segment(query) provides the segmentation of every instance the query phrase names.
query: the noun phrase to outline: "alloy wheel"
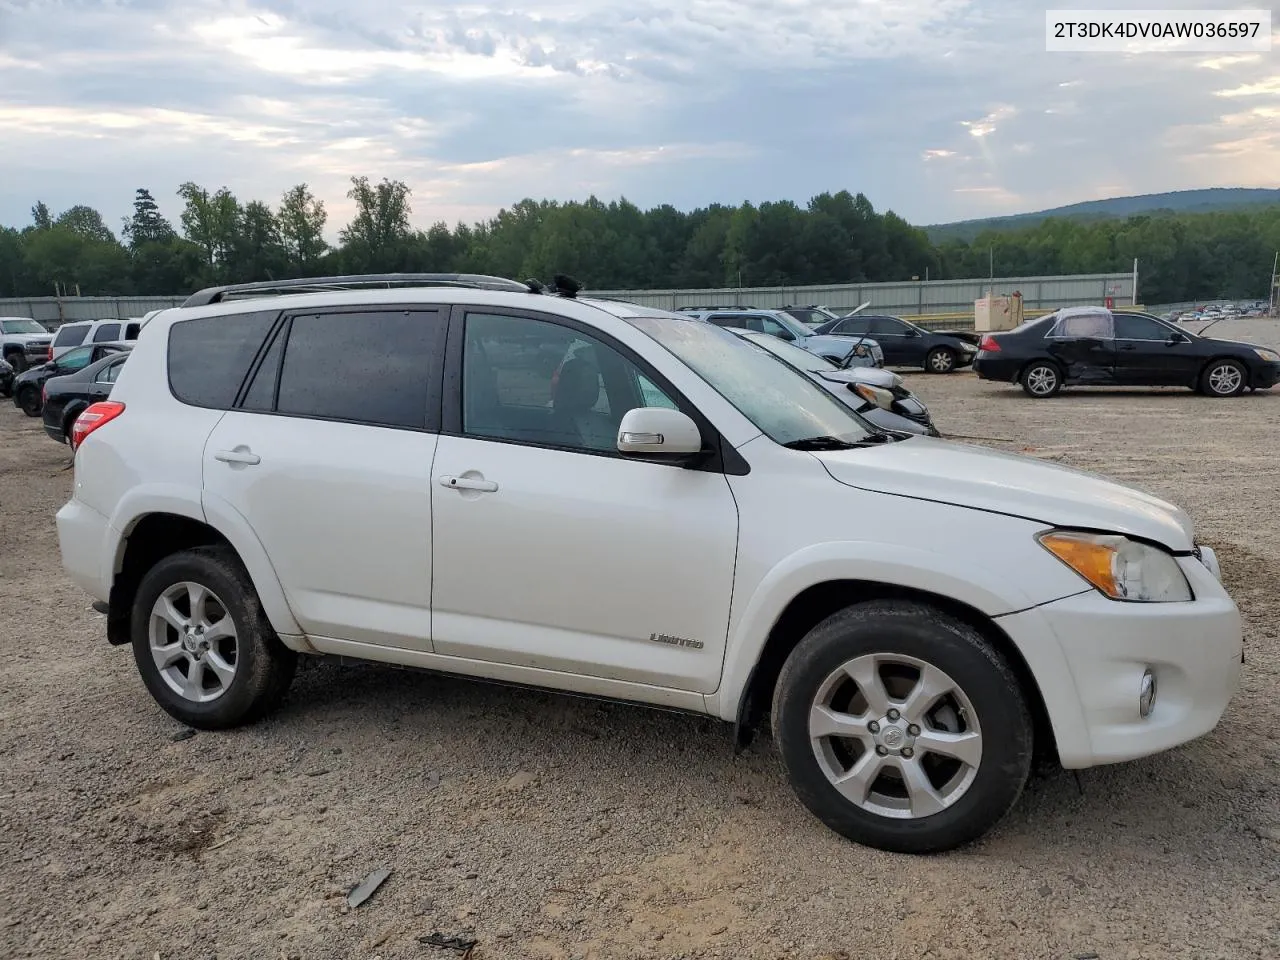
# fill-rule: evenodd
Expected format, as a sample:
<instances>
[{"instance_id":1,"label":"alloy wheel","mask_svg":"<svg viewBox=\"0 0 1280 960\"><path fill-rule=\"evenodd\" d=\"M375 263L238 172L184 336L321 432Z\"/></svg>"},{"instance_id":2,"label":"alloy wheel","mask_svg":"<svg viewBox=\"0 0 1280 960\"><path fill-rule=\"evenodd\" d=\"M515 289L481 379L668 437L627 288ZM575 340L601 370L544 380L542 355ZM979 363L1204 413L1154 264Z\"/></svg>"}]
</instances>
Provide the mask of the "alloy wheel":
<instances>
[{"instance_id":1,"label":"alloy wheel","mask_svg":"<svg viewBox=\"0 0 1280 960\"><path fill-rule=\"evenodd\" d=\"M1243 377L1240 369L1231 364L1222 364L1213 368L1209 374L1208 379L1210 390L1216 394L1226 396L1236 393L1241 389L1243 382Z\"/></svg>"},{"instance_id":2,"label":"alloy wheel","mask_svg":"<svg viewBox=\"0 0 1280 960\"><path fill-rule=\"evenodd\" d=\"M869 654L848 660L822 682L809 711L809 738L820 768L830 783L847 801L872 814L899 819L917 819L937 814L955 804L972 786L983 757L983 738L974 708L967 695L948 674L921 659L899 654Z\"/></svg>"},{"instance_id":3,"label":"alloy wheel","mask_svg":"<svg viewBox=\"0 0 1280 960\"><path fill-rule=\"evenodd\" d=\"M168 687L184 699L198 703L207 703L223 695L234 680L238 661L238 636L235 624L225 605L215 593L199 583L184 581L168 587L156 600L149 619L148 634L150 651L160 676Z\"/></svg>"},{"instance_id":4,"label":"alloy wheel","mask_svg":"<svg viewBox=\"0 0 1280 960\"><path fill-rule=\"evenodd\" d=\"M1028 390L1038 396L1046 396L1053 392L1057 384L1058 376L1053 368L1046 366L1037 366L1028 371L1026 378Z\"/></svg>"}]
</instances>

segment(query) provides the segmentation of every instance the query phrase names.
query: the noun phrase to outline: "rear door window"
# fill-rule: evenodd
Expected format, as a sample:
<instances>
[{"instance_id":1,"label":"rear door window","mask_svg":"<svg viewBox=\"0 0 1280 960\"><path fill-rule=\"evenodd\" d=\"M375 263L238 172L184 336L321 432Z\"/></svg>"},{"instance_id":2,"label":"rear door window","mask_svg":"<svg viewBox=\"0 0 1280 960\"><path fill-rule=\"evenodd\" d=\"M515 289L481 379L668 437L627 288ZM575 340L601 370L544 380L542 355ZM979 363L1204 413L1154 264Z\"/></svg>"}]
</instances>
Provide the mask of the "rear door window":
<instances>
[{"instance_id":1,"label":"rear door window","mask_svg":"<svg viewBox=\"0 0 1280 960\"><path fill-rule=\"evenodd\" d=\"M89 329L90 324L81 324L65 324L58 329L53 341L53 346L60 347L70 347L82 344Z\"/></svg>"},{"instance_id":2,"label":"rear door window","mask_svg":"<svg viewBox=\"0 0 1280 960\"><path fill-rule=\"evenodd\" d=\"M840 322L833 332L845 335L868 335L870 328L870 321L866 318L858 318L844 320Z\"/></svg>"},{"instance_id":3,"label":"rear door window","mask_svg":"<svg viewBox=\"0 0 1280 960\"><path fill-rule=\"evenodd\" d=\"M169 330L168 371L171 391L177 399L190 405L218 409L230 409L257 353L280 312L274 310L212 316L176 322Z\"/></svg>"},{"instance_id":4,"label":"rear door window","mask_svg":"<svg viewBox=\"0 0 1280 960\"><path fill-rule=\"evenodd\" d=\"M93 334L92 342L97 343L109 342L118 340L121 326L119 323L104 323L97 327Z\"/></svg>"},{"instance_id":5,"label":"rear door window","mask_svg":"<svg viewBox=\"0 0 1280 960\"><path fill-rule=\"evenodd\" d=\"M428 398L439 394L432 386L443 357L445 326L439 311L415 308L301 315L291 318L284 350L274 411L281 414L420 430L428 427ZM274 375L264 364L257 377ZM256 381L251 387L250 396L258 394Z\"/></svg>"}]
</instances>

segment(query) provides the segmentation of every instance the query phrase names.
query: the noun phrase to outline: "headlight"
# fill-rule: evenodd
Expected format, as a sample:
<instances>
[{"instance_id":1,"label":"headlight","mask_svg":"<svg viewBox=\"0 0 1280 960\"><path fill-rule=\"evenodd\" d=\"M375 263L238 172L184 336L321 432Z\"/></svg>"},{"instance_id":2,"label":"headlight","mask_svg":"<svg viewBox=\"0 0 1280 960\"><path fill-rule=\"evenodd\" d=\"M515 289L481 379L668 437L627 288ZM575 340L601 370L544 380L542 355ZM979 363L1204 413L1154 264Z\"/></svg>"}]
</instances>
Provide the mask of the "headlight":
<instances>
[{"instance_id":1,"label":"headlight","mask_svg":"<svg viewBox=\"0 0 1280 960\"><path fill-rule=\"evenodd\" d=\"M894 396L890 391L864 383L853 383L851 385L855 393L867 401L887 410L891 409L894 401Z\"/></svg>"},{"instance_id":2,"label":"headlight","mask_svg":"<svg viewBox=\"0 0 1280 960\"><path fill-rule=\"evenodd\" d=\"M1255 351L1258 356L1265 361L1272 362L1276 362L1280 361L1280 354L1272 350L1261 348L1255 348Z\"/></svg>"},{"instance_id":3,"label":"headlight","mask_svg":"<svg viewBox=\"0 0 1280 960\"><path fill-rule=\"evenodd\" d=\"M1090 534L1055 530L1039 535L1038 540L1044 547L1098 590L1113 599L1136 602L1160 602L1191 601L1193 597L1188 581L1173 556L1158 548L1117 535Z\"/></svg>"},{"instance_id":4,"label":"headlight","mask_svg":"<svg viewBox=\"0 0 1280 960\"><path fill-rule=\"evenodd\" d=\"M866 347L862 345L860 345L854 348L854 355L861 357L864 357L868 355L868 351Z\"/></svg>"}]
</instances>

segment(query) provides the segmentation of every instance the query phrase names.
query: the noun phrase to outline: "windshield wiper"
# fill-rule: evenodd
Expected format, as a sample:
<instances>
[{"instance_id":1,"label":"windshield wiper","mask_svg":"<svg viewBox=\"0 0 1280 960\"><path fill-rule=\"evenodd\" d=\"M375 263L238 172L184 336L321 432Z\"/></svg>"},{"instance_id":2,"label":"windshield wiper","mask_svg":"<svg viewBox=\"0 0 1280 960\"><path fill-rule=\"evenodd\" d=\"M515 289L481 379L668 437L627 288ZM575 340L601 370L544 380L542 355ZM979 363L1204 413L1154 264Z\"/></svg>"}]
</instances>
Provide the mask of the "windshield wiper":
<instances>
[{"instance_id":1,"label":"windshield wiper","mask_svg":"<svg viewBox=\"0 0 1280 960\"><path fill-rule=\"evenodd\" d=\"M871 446L894 441L902 438L886 431L869 434L866 438L856 441L848 441L832 436L817 436L798 439L783 444L786 448L807 451L837 450L850 449Z\"/></svg>"}]
</instances>

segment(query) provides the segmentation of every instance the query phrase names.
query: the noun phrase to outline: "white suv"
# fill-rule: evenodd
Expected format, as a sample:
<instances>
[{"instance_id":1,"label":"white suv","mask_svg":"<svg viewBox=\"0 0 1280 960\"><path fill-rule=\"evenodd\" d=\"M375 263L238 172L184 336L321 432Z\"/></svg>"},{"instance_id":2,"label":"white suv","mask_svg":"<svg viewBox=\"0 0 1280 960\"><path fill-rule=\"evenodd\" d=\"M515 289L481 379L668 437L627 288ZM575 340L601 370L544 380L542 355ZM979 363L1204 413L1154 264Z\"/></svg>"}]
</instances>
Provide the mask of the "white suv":
<instances>
[{"instance_id":1,"label":"white suv","mask_svg":"<svg viewBox=\"0 0 1280 960\"><path fill-rule=\"evenodd\" d=\"M200 729L225 728L259 718L285 697L298 655L344 655L710 714L737 725L741 744L767 716L794 789L810 810L840 834L884 850L942 851L984 834L1019 798L1038 747L1069 769L1126 760L1177 746L1212 730L1239 684L1242 622L1184 512L1150 496L1074 470L948 441L881 433L800 372L728 331L676 314L488 277L373 278L387 289L354 289L351 277L205 291L151 319L107 402L92 405L75 424L75 493L56 518L66 571L106 609L109 642L131 645L145 686L168 713Z\"/></svg>"}]
</instances>

